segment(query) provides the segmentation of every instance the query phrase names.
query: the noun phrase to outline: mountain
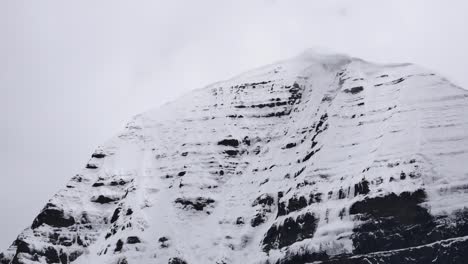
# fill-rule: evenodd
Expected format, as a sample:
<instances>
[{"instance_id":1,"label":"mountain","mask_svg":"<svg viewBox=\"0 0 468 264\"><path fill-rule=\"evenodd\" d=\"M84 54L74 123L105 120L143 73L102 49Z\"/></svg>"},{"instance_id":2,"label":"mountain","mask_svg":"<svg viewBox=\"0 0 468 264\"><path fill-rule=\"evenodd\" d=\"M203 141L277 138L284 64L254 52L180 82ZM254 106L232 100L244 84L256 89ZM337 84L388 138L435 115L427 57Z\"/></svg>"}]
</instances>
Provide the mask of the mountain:
<instances>
[{"instance_id":1,"label":"mountain","mask_svg":"<svg viewBox=\"0 0 468 264\"><path fill-rule=\"evenodd\" d=\"M282 264L315 263L333 264L378 263L468 263L468 92L426 69L410 64L381 65L340 54L325 54L308 51L300 56L257 69L192 92L173 102L133 118L122 132L97 149L84 169L72 178L64 188L54 195L35 219L0 257L0 263L151 263L186 264L275 263Z\"/></svg>"}]
</instances>

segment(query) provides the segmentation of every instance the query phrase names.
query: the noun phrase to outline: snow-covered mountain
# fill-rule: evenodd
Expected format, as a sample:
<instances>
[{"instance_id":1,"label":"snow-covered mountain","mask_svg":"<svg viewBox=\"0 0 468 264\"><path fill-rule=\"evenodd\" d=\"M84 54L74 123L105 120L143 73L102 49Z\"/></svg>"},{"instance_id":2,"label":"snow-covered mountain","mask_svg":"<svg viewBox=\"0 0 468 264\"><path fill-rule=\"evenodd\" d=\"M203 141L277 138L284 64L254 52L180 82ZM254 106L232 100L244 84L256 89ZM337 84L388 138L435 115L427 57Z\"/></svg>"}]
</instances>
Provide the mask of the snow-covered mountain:
<instances>
[{"instance_id":1,"label":"snow-covered mountain","mask_svg":"<svg viewBox=\"0 0 468 264\"><path fill-rule=\"evenodd\" d=\"M379 65L340 54L320 54L308 51L298 57L254 70L236 77L192 92L176 101L135 117L122 132L97 149L84 169L50 200L32 223L0 257L0 263L167 263L171 264L242 263L468 263L468 93L428 70L409 64Z\"/></svg>"}]
</instances>

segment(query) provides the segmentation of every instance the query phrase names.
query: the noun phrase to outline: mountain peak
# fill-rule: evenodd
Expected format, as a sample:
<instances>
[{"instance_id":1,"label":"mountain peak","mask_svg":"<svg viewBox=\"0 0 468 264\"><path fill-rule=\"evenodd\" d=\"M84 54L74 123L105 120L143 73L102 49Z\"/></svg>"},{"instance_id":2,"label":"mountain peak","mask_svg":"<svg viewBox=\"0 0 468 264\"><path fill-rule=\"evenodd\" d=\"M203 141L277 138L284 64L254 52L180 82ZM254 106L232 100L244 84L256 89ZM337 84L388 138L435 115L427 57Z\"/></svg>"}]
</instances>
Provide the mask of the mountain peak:
<instances>
[{"instance_id":1,"label":"mountain peak","mask_svg":"<svg viewBox=\"0 0 468 264\"><path fill-rule=\"evenodd\" d=\"M83 169L49 201L41 212L0 257L0 263L167 263L171 264L222 263L270 263L293 264L318 263L410 263L464 263L468 256L468 182L466 161L468 157L468 92L457 88L439 76L408 64L392 65L376 65L344 55L313 49L289 60L259 68L193 92L171 103L136 117L116 136L98 148Z\"/></svg>"}]
</instances>

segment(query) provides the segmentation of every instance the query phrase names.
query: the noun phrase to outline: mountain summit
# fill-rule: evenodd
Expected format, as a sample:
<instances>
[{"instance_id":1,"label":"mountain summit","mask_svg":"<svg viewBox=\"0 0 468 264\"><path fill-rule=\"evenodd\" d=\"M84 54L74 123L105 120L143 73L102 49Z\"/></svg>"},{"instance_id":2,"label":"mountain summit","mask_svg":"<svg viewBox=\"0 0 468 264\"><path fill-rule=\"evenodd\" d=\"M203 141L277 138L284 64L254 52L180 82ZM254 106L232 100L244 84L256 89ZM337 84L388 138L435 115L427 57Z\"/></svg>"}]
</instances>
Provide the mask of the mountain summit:
<instances>
[{"instance_id":1,"label":"mountain summit","mask_svg":"<svg viewBox=\"0 0 468 264\"><path fill-rule=\"evenodd\" d=\"M192 92L173 102L135 117L122 132L97 149L83 170L73 177L65 187L52 197L39 214L0 257L0 263L87 263L122 264L126 263L199 264L273 263L284 264L325 263L330 264L399 263L468 263L468 92L427 70L411 64L380 65L347 56L308 51L297 57L260 68Z\"/></svg>"}]
</instances>

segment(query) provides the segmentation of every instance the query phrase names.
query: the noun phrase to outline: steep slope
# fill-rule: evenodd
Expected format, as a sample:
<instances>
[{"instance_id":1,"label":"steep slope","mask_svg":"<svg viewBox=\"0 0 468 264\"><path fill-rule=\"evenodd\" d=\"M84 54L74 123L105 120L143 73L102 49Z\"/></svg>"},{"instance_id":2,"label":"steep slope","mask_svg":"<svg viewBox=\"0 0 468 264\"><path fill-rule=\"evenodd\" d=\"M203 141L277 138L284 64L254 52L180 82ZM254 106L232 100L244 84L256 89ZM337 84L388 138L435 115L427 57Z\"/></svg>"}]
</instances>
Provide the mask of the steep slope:
<instances>
[{"instance_id":1,"label":"steep slope","mask_svg":"<svg viewBox=\"0 0 468 264\"><path fill-rule=\"evenodd\" d=\"M195 91L172 103L135 117L121 133L96 150L86 167L53 197L33 222L0 257L1 263L232 263L466 263L468 257L468 93L429 71L410 64L379 65L343 55L314 53L309 51L298 57L258 69Z\"/></svg>"}]
</instances>

